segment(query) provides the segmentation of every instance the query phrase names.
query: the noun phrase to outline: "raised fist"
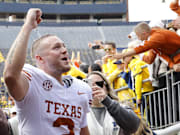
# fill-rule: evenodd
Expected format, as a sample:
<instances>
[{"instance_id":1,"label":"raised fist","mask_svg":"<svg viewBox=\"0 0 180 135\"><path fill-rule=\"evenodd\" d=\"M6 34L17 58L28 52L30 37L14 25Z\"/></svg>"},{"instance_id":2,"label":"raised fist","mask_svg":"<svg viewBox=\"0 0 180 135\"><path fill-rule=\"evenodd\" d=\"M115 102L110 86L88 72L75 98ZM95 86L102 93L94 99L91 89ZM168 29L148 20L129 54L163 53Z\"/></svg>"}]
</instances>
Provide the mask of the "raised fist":
<instances>
[{"instance_id":1,"label":"raised fist","mask_svg":"<svg viewBox=\"0 0 180 135\"><path fill-rule=\"evenodd\" d=\"M41 20L42 13L41 9L36 8L32 8L28 10L25 21L25 25L26 25L32 29L36 28L41 21L42 19Z\"/></svg>"}]
</instances>

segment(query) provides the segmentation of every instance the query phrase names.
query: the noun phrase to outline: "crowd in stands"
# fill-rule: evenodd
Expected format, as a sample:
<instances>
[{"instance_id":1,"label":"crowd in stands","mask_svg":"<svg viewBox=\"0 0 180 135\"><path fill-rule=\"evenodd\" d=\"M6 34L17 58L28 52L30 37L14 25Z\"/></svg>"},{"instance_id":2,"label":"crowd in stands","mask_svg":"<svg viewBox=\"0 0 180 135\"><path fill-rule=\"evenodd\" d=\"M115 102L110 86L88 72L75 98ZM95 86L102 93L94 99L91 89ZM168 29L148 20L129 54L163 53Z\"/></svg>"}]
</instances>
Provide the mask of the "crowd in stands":
<instances>
[{"instance_id":1,"label":"crowd in stands","mask_svg":"<svg viewBox=\"0 0 180 135\"><path fill-rule=\"evenodd\" d=\"M106 92L105 94L103 89L98 89L103 95L103 100L101 96L97 98L99 101L94 101L90 112L88 118L89 122L94 122L93 119L96 120L98 126L102 127L104 130L99 129L95 130L92 123L89 124L90 132L93 135L101 135L103 130L107 135L111 135L108 132L119 132L119 127L122 127L123 131L121 132L134 133L138 135L142 133L141 129L138 129L139 124L138 119L132 115L136 113L141 120L140 112L144 112L143 108L138 108L141 104L143 107L147 99L144 99L142 95L156 90L161 87L162 82L156 84L156 82L162 81L158 79L161 75L169 70L174 70L178 74L176 79L179 81L180 63L180 14L179 0L174 0L176 1L171 3L170 8L178 14L178 18L168 24L165 24L161 21L152 22L148 24L144 22L139 23L134 29L135 30L127 36L131 39L127 48L121 51L121 53L117 52L116 45L113 41L94 41L88 44L89 48L98 51L102 51L106 54L100 59L95 61L92 65L88 65L85 61L81 61L80 52L72 52L70 66L71 64L71 69L62 75L70 75L88 83L91 87L92 83L92 79L96 83L99 88L104 88ZM17 125L17 117L15 116L16 120L12 120L16 112L14 106L14 99L10 96L2 95L0 101L0 106L3 110L9 120L11 132L14 132L14 135L18 135ZM128 101L128 104L126 103L124 108L120 110L125 114L127 113L129 117L129 121L131 121L131 118L138 120L130 123L134 125L129 125L121 118L117 117L118 112L114 113L113 110L108 102L112 102L112 99L115 107L119 106L118 102L124 103ZM145 125L142 119L141 124L146 126L146 132L149 132L149 134L153 134L146 124ZM114 122L114 119L117 123L112 128L108 126L108 121L109 122ZM134 110L135 113L133 114L126 110L130 108ZM105 116L107 110L108 112L108 116ZM104 106L109 109L104 109ZM104 127L102 125L104 125L108 127ZM139 130L135 133L135 132L137 129ZM100 77L99 80L96 78ZM105 84L106 88L103 87ZM115 131L116 126L118 127ZM118 90L122 88L125 89ZM129 104L129 108L127 107ZM105 118L107 119L105 122ZM116 133L112 134L115 135Z\"/></svg>"}]
</instances>

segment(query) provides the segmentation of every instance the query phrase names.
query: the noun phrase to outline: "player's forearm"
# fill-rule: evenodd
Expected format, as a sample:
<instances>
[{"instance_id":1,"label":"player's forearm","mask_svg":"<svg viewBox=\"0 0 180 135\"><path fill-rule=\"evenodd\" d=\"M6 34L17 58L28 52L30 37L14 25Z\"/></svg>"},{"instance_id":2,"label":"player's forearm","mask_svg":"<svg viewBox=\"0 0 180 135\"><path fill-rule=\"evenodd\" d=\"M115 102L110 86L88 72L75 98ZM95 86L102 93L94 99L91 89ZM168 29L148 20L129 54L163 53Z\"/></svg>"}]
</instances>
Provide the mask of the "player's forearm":
<instances>
[{"instance_id":1,"label":"player's forearm","mask_svg":"<svg viewBox=\"0 0 180 135\"><path fill-rule=\"evenodd\" d=\"M9 72L13 74L14 76L19 75L23 67L25 62L27 49L29 36L30 36L30 32L33 30L31 28L25 25L23 25L23 26L12 46L13 47L11 47L6 60L4 71L4 73Z\"/></svg>"}]
</instances>

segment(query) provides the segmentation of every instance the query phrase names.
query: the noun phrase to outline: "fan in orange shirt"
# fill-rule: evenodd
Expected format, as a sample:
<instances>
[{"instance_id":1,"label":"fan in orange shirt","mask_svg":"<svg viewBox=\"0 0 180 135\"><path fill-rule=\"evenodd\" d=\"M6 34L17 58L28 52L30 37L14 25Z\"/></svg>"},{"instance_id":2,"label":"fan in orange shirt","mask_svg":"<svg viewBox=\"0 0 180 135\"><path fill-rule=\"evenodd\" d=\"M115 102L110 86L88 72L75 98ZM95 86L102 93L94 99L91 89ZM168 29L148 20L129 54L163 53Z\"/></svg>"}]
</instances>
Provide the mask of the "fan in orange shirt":
<instances>
[{"instance_id":1,"label":"fan in orange shirt","mask_svg":"<svg viewBox=\"0 0 180 135\"><path fill-rule=\"evenodd\" d=\"M128 52L122 53L117 54L112 57L119 59L129 56L142 53L151 49L154 51L151 53L157 54L167 63L169 67L174 69L176 72L180 72L180 36L178 35L174 32L168 30L162 29L154 29L150 28L148 24L144 22L140 22L134 29L134 33L135 32L139 40L143 41L143 43L137 47L134 48L129 50ZM152 60L148 62L149 64L153 62L154 60L155 59L150 59Z\"/></svg>"}]
</instances>

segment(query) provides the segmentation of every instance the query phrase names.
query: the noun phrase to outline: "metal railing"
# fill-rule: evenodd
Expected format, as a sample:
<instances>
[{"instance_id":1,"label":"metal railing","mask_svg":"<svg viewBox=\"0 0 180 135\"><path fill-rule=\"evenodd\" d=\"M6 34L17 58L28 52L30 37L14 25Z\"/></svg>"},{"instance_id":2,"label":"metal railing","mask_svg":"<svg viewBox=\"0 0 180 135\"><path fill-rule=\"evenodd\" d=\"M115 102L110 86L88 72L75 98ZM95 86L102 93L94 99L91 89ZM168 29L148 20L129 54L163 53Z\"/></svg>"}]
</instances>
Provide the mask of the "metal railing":
<instances>
[{"instance_id":1,"label":"metal railing","mask_svg":"<svg viewBox=\"0 0 180 135\"><path fill-rule=\"evenodd\" d=\"M165 85L163 88L157 89L152 92L148 92L148 93L142 95L142 98L144 98L145 103L140 105L141 115L141 117L144 117L149 125L153 130L162 129L176 124L180 122L180 96L179 98L180 92L180 73L175 72L171 70L167 72L159 77L159 80L161 84L161 80L165 80ZM126 86L119 89L116 89L115 92L118 92L124 90L128 88L128 86ZM147 80L143 80L143 83L151 80L149 79L145 79Z\"/></svg>"},{"instance_id":2,"label":"metal railing","mask_svg":"<svg viewBox=\"0 0 180 135\"><path fill-rule=\"evenodd\" d=\"M179 77L180 73L172 72L174 71L170 71L160 78L164 77L166 81L166 86L163 88L155 90L155 91L144 94L143 96L145 100L145 109L144 107L145 112L145 116L152 129L159 129L173 125L180 121L180 99L178 95L180 94L180 79L179 81L180 75ZM142 104L141 107L142 108L143 108ZM147 100L149 103L146 102Z\"/></svg>"}]
</instances>

